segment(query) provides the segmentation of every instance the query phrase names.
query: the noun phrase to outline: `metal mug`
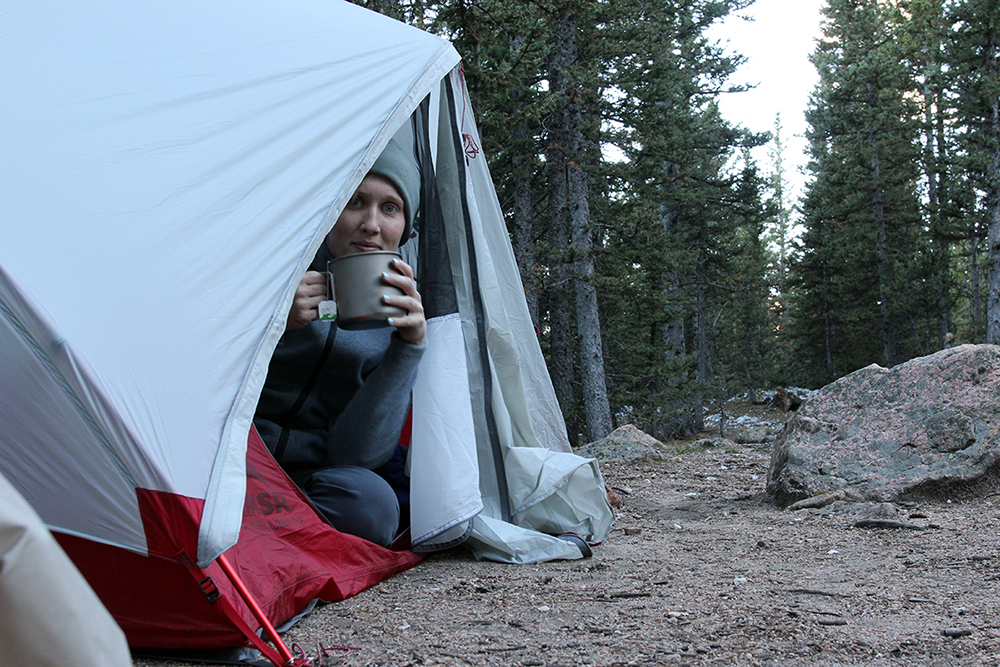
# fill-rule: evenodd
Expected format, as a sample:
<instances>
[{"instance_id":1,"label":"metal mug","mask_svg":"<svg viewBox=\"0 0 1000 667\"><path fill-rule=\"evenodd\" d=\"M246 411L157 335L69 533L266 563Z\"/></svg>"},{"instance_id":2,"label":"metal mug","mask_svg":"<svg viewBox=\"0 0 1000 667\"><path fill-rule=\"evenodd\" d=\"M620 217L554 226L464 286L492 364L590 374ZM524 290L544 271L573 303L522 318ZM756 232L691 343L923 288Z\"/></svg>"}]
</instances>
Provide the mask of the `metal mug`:
<instances>
[{"instance_id":1,"label":"metal mug","mask_svg":"<svg viewBox=\"0 0 1000 667\"><path fill-rule=\"evenodd\" d=\"M382 273L395 271L392 265L392 259L401 259L401 254L393 251L371 251L344 255L328 262L328 274L330 282L330 293L336 302L337 322L339 327L345 329L368 329L387 326L387 319L406 315L407 311L384 303L382 297L386 294L405 295L402 290L383 281Z\"/></svg>"}]
</instances>

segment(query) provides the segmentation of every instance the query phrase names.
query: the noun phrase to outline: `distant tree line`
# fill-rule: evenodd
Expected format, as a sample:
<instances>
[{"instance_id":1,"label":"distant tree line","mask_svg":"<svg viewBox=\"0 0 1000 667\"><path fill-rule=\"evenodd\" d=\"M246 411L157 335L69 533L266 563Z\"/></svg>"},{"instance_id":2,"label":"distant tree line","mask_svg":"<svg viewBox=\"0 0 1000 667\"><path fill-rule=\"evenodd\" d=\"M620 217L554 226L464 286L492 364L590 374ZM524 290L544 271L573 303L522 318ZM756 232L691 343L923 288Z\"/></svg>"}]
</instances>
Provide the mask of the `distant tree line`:
<instances>
[{"instance_id":1,"label":"distant tree line","mask_svg":"<svg viewBox=\"0 0 1000 667\"><path fill-rule=\"evenodd\" d=\"M770 134L754 134L721 117L718 98L744 89L733 77L743 59L708 37L710 26L749 6L752 0L357 0L361 4L449 38L458 48L527 296L572 441L593 440L628 422L662 439L700 430L706 408L735 394L778 384L818 386L872 362L889 366L955 342L1000 341L1000 168L997 66L1000 8L991 0L828 0L823 37L812 58L821 77L809 104L810 179L799 209L789 201L780 118ZM749 157L749 149L769 143L770 158L763 169Z\"/></svg>"},{"instance_id":2,"label":"distant tree line","mask_svg":"<svg viewBox=\"0 0 1000 667\"><path fill-rule=\"evenodd\" d=\"M1000 40L1000 5L994 0L911 0L891 2L829 0L825 14L824 36L812 58L821 78L808 107L811 182L802 206L803 251L792 269L789 339L796 352L795 376L817 385L874 362L888 367L956 342L1000 342L1000 128L997 63Z\"/></svg>"}]
</instances>

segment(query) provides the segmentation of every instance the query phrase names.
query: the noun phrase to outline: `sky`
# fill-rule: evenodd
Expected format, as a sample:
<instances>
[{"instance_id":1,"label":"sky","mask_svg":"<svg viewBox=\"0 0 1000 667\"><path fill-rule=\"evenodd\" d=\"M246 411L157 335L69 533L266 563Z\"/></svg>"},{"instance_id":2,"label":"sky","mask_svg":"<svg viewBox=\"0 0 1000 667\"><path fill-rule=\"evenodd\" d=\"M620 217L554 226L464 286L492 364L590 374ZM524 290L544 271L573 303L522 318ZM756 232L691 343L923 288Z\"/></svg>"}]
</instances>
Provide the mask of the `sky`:
<instances>
[{"instance_id":1,"label":"sky","mask_svg":"<svg viewBox=\"0 0 1000 667\"><path fill-rule=\"evenodd\" d=\"M777 113L781 116L785 169L791 192L791 205L802 194L805 178L801 173L806 161L805 121L804 114L810 94L817 80L815 69L808 59L820 34L820 7L825 4L824 0L757 0L748 9L730 16L720 25L714 27L708 35L729 45L729 51L743 54L748 60L736 73L730 82L756 84L755 89L743 93L723 95L719 103L723 116L732 122L754 131L772 131ZM768 147L757 149L754 156L762 173L770 172ZM753 21L741 19L749 16Z\"/></svg>"}]
</instances>

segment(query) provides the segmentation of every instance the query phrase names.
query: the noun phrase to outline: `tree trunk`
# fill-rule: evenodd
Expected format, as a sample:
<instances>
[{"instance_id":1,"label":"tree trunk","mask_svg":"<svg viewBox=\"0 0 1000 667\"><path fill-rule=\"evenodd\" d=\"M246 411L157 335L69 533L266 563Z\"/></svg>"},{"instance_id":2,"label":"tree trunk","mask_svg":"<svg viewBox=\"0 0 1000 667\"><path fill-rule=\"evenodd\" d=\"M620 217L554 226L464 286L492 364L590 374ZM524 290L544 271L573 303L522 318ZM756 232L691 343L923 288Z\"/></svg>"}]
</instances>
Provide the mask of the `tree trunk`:
<instances>
[{"instance_id":1,"label":"tree trunk","mask_svg":"<svg viewBox=\"0 0 1000 667\"><path fill-rule=\"evenodd\" d=\"M823 291L822 299L823 305L824 337L824 345L825 351L824 364L826 375L825 380L829 381L836 377L836 367L834 361L834 347L836 338L835 325L832 313L832 299L830 298L829 291L831 287L831 282L826 264L824 262L822 279Z\"/></svg>"},{"instance_id":2,"label":"tree trunk","mask_svg":"<svg viewBox=\"0 0 1000 667\"><path fill-rule=\"evenodd\" d=\"M677 374L669 379L669 385L676 390L680 388L682 395L663 407L662 416L655 423L655 427L651 434L661 439L692 435L704 428L703 412L704 396L700 379L706 367L707 346L703 327L702 292L696 292L693 316L686 304L685 291L679 285L692 280L693 275L670 269L664 271L662 282L667 304L664 313L663 340L666 357L670 359L684 359L683 363L674 364ZM664 206L661 215L662 231L666 237L681 237L683 223L680 219L679 209ZM669 162L663 164L663 182L670 183L676 176L677 165ZM671 267L672 261L664 256L664 268ZM670 241L672 246L680 242L675 239ZM694 368L689 367L690 361L694 361ZM660 187L673 188L672 184ZM698 387L693 391L689 390L691 386Z\"/></svg>"},{"instance_id":3,"label":"tree trunk","mask_svg":"<svg viewBox=\"0 0 1000 667\"><path fill-rule=\"evenodd\" d=\"M568 127L568 110L566 100L566 55L557 45L547 62L550 91L554 99L553 109L547 120L548 131L546 150L549 252L549 272L551 279L547 292L547 302L550 315L550 372L556 394L566 422L569 441L574 446L580 444L581 430L577 405L574 362L575 340L573 326L573 302L570 287L570 269L567 258L570 246L567 169L569 160L567 155Z\"/></svg>"},{"instance_id":4,"label":"tree trunk","mask_svg":"<svg viewBox=\"0 0 1000 667\"><path fill-rule=\"evenodd\" d=\"M529 313L535 329L539 331L538 297L539 285L537 264L535 253L534 225L532 199L532 183L530 171L524 168L524 163L529 159L520 153L513 157L513 168L512 243L515 257L524 289ZM524 140L529 131L523 121L515 132L515 141Z\"/></svg>"},{"instance_id":5,"label":"tree trunk","mask_svg":"<svg viewBox=\"0 0 1000 667\"><path fill-rule=\"evenodd\" d=\"M685 326L683 308L678 302L680 297L679 290L672 285L678 282L676 272L666 272L663 277L663 289L666 295L666 306L664 316L665 323L663 327L663 342L667 357L672 358L680 357L686 353L685 336ZM663 234L668 237L675 233L677 221L677 211L664 207L661 220ZM664 166L664 180L670 179L673 166L668 164Z\"/></svg>"},{"instance_id":6,"label":"tree trunk","mask_svg":"<svg viewBox=\"0 0 1000 667\"><path fill-rule=\"evenodd\" d=\"M987 241L987 319L986 342L990 344L1000 344L1000 104L995 97L991 102L990 116L987 120L986 130L988 150L990 151L987 176L986 213L988 224ZM991 76L996 76L996 58L989 58L994 67L989 68ZM993 49L994 55L996 50L995 45Z\"/></svg>"},{"instance_id":7,"label":"tree trunk","mask_svg":"<svg viewBox=\"0 0 1000 667\"><path fill-rule=\"evenodd\" d=\"M521 115L511 136L512 156L511 164L512 184L512 211L511 234L513 250L524 290L530 317L536 331L541 331L538 309L538 297L540 277L536 255L534 208L533 203L533 154L537 149L532 139L531 127L525 115ZM530 103L527 94L530 82L520 82L511 92L511 97L517 107L524 107ZM525 46L523 37L514 34L508 40L511 59L516 61Z\"/></svg>"},{"instance_id":8,"label":"tree trunk","mask_svg":"<svg viewBox=\"0 0 1000 667\"><path fill-rule=\"evenodd\" d=\"M987 210L989 224L987 238L987 262L986 343L991 344L1000 344L1000 198L994 198Z\"/></svg>"},{"instance_id":9,"label":"tree trunk","mask_svg":"<svg viewBox=\"0 0 1000 667\"><path fill-rule=\"evenodd\" d=\"M579 428L576 415L576 400L574 388L574 345L572 323L572 304L569 291L569 270L565 260L565 254L569 244L569 235L566 203L567 199L566 172L550 162L548 172L548 208L551 281L547 290L547 302L549 314L550 372L557 398L565 418L570 443L575 446L579 443Z\"/></svg>"},{"instance_id":10,"label":"tree trunk","mask_svg":"<svg viewBox=\"0 0 1000 667\"><path fill-rule=\"evenodd\" d=\"M928 63L925 69L923 90L924 104L924 169L928 189L929 225L932 232L936 284L933 286L937 293L936 305L935 342L934 349L943 349L950 326L950 299L948 298L950 286L950 265L949 244L944 238L942 197L938 187L940 175L938 153L943 148L937 143L935 115L934 110L938 105L938 98L931 82L937 80L936 73L932 69L932 64ZM931 53L931 48L925 47L925 54Z\"/></svg>"},{"instance_id":11,"label":"tree trunk","mask_svg":"<svg viewBox=\"0 0 1000 667\"><path fill-rule=\"evenodd\" d=\"M607 435L611 429L610 407L607 394L597 295L593 285L594 263L592 251L588 175L583 167L590 162L586 132L587 110L586 95L578 78L580 70L576 43L578 28L571 3L566 3L556 25L554 48L549 83L555 99L550 150L547 156L563 190L564 202L558 206L561 219L568 222L572 288L576 308L577 340L579 354L581 386L587 439L592 441Z\"/></svg>"},{"instance_id":12,"label":"tree trunk","mask_svg":"<svg viewBox=\"0 0 1000 667\"><path fill-rule=\"evenodd\" d=\"M696 430L702 430L704 426L703 411L705 400L703 388L709 386L714 379L714 375L708 342L708 327L706 305L706 287L699 284L696 294L695 329L694 334L696 342L696 376L698 389L692 402L692 416Z\"/></svg>"},{"instance_id":13,"label":"tree trunk","mask_svg":"<svg viewBox=\"0 0 1000 667\"><path fill-rule=\"evenodd\" d=\"M532 193L530 176L516 175L514 185L513 212L513 240L514 252L524 290L530 317L536 331L539 331L538 294L537 264L534 253L535 247L533 229L531 198Z\"/></svg>"},{"instance_id":14,"label":"tree trunk","mask_svg":"<svg viewBox=\"0 0 1000 667\"><path fill-rule=\"evenodd\" d=\"M970 249L969 253L970 261L970 302L972 334L972 342L982 342L985 328L984 319L984 312L981 294L981 268L979 262L979 239L978 230L974 230L970 242Z\"/></svg>"},{"instance_id":15,"label":"tree trunk","mask_svg":"<svg viewBox=\"0 0 1000 667\"><path fill-rule=\"evenodd\" d=\"M881 181L881 163L874 120L868 122L868 145L871 152L870 169L873 220L876 232L876 258L878 281L879 306L882 323L883 352L887 366L891 367L898 363L898 354L893 309L894 291L892 287L892 271L889 257L884 202L884 193ZM867 84L868 111L875 114L875 93L873 84Z\"/></svg>"},{"instance_id":16,"label":"tree trunk","mask_svg":"<svg viewBox=\"0 0 1000 667\"><path fill-rule=\"evenodd\" d=\"M935 176L936 180L935 197L935 211L938 227L943 234L950 228L951 222L949 211L950 182L947 169L944 165L948 165L947 144L945 130L944 113L939 111L936 116L935 156L936 160ZM953 300L952 296L953 282L951 275L951 242L941 237L938 242L938 255L943 258L942 284L938 312L938 326L942 342L947 342L953 333ZM941 99L942 95L938 92L937 99Z\"/></svg>"},{"instance_id":17,"label":"tree trunk","mask_svg":"<svg viewBox=\"0 0 1000 667\"><path fill-rule=\"evenodd\" d=\"M665 355L668 359L678 359L687 355L687 328L681 290L674 285L680 282L677 272L665 271L662 280L666 304L664 312L664 324L662 328L662 339ZM695 434L700 428L692 407L692 397L674 400L670 405L663 406L662 416L652 421L649 427L650 434L661 440ZM664 207L661 218L662 230L666 237L676 233L677 219L677 211ZM686 372L681 369L676 376L668 378L669 385L673 387L683 387L689 383ZM668 164L663 167L665 180L669 180L674 167Z\"/></svg>"},{"instance_id":18,"label":"tree trunk","mask_svg":"<svg viewBox=\"0 0 1000 667\"><path fill-rule=\"evenodd\" d=\"M587 437L591 441L605 437L613 430L607 391L597 292L593 285L594 259L592 253L587 176L577 165L570 165L568 174L573 251L575 257L574 272L582 393L587 426Z\"/></svg>"}]
</instances>

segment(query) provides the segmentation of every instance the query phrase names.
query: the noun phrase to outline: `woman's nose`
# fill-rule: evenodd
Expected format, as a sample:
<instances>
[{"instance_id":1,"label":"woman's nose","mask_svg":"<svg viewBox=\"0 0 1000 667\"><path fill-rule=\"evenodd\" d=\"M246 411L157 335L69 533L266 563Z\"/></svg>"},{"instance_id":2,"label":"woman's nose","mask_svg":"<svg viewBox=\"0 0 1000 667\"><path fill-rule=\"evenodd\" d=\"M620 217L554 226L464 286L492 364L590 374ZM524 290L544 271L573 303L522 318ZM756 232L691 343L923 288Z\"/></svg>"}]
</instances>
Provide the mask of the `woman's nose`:
<instances>
[{"instance_id":1,"label":"woman's nose","mask_svg":"<svg viewBox=\"0 0 1000 667\"><path fill-rule=\"evenodd\" d=\"M365 210L365 214L362 226L362 228L371 233L375 233L379 229L378 212L376 207L370 207Z\"/></svg>"}]
</instances>

